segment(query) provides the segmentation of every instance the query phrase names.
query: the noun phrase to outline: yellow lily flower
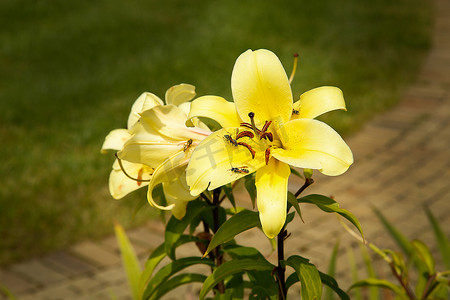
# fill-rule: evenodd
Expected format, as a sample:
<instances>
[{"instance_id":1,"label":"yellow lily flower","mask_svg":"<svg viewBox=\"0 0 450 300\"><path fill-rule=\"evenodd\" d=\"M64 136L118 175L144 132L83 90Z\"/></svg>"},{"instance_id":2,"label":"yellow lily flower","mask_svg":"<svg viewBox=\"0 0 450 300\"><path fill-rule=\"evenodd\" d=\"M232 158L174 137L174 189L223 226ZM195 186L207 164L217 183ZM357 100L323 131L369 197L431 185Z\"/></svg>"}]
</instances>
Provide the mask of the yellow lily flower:
<instances>
[{"instance_id":1,"label":"yellow lily flower","mask_svg":"<svg viewBox=\"0 0 450 300\"><path fill-rule=\"evenodd\" d=\"M109 189L110 193L114 199L120 199L135 190L148 185L153 169L145 165L138 163L122 162L124 167L127 171L127 174L142 181L132 180L124 174L117 160L113 164L109 179ZM120 151L127 140L131 138L130 130L135 125L139 118L139 113L157 106L165 104L160 98L151 93L145 92L139 96L132 106L127 123L127 129L116 129L111 131L106 137L101 149L101 154L106 154L109 150Z\"/></svg>"},{"instance_id":2,"label":"yellow lily flower","mask_svg":"<svg viewBox=\"0 0 450 300\"><path fill-rule=\"evenodd\" d=\"M191 103L187 102L195 96L194 87L186 84L172 87L166 93L166 105L156 105L150 109L140 112L138 119L129 131L130 136L123 145L122 149L117 154L120 160L142 165L152 169L152 174L149 178L147 198L151 206L164 210L172 210L173 215L179 219L185 215L187 202L198 197L190 194L186 181L185 170L192 152L196 145L211 133L208 127L195 118L190 121L191 127L185 126ZM158 184L162 184L168 206L163 206L155 202L152 195L153 190Z\"/></svg>"},{"instance_id":3,"label":"yellow lily flower","mask_svg":"<svg viewBox=\"0 0 450 300\"><path fill-rule=\"evenodd\" d=\"M234 103L217 96L204 96L193 101L189 117L208 117L216 120L223 128L213 133L199 144L193 152L187 170L187 183L190 187L192 195L198 195L206 189L212 190L256 171L257 204L263 230L269 238L275 237L280 231L285 223L287 203L287 185L291 166L318 170L324 174L333 176L343 174L353 162L352 152L337 132L325 123L312 119L319 115L335 109L345 109L345 104L341 90L335 87L320 87L302 94L299 101L294 103L289 81L281 62L275 54L263 49L255 51L249 50L240 55L234 66L231 83Z\"/></svg>"}]
</instances>

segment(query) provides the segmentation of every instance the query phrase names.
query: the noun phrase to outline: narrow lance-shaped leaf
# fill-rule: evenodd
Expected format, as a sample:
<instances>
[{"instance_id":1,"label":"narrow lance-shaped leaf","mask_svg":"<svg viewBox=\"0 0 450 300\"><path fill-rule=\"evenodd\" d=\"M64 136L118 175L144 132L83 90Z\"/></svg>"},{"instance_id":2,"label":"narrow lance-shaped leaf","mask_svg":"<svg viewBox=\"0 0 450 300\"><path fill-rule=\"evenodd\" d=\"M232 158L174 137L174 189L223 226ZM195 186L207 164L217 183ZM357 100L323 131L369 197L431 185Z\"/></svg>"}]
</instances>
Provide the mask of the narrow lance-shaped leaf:
<instances>
[{"instance_id":1,"label":"narrow lance-shaped leaf","mask_svg":"<svg viewBox=\"0 0 450 300\"><path fill-rule=\"evenodd\" d=\"M322 293L322 284L319 273L315 266L306 259L296 255L291 256L285 261L286 265L291 266L296 272L299 278L301 285L301 299L306 300L321 299Z\"/></svg>"},{"instance_id":2,"label":"narrow lance-shaped leaf","mask_svg":"<svg viewBox=\"0 0 450 300\"><path fill-rule=\"evenodd\" d=\"M360 247L361 251L366 267L367 272L370 278L377 278L377 275L374 268L369 254L366 247L360 243ZM374 287L370 287L370 300L378 300L379 298L379 292L378 288Z\"/></svg>"},{"instance_id":3,"label":"narrow lance-shaped leaf","mask_svg":"<svg viewBox=\"0 0 450 300\"><path fill-rule=\"evenodd\" d=\"M149 299L154 293L159 286L164 283L174 274L181 270L193 265L198 264L203 264L211 266L215 264L208 258L192 257L187 257L185 258L181 258L174 261L168 264L159 270L152 278L147 285L147 286L142 297L143 300Z\"/></svg>"},{"instance_id":4,"label":"narrow lance-shaped leaf","mask_svg":"<svg viewBox=\"0 0 450 300\"><path fill-rule=\"evenodd\" d=\"M233 207L234 208L236 208L235 197L234 199L233 190L231 184L226 184L228 185L224 185L222 188L226 195Z\"/></svg>"},{"instance_id":5,"label":"narrow lance-shaped leaf","mask_svg":"<svg viewBox=\"0 0 450 300\"><path fill-rule=\"evenodd\" d=\"M359 282L358 271L356 264L354 253L351 247L348 247L347 250L347 254L350 266L351 275L353 283L354 282ZM354 296L353 299L357 300L361 300L363 299L362 295L361 290L357 289L358 290L353 291Z\"/></svg>"},{"instance_id":6,"label":"narrow lance-shaped leaf","mask_svg":"<svg viewBox=\"0 0 450 300\"><path fill-rule=\"evenodd\" d=\"M163 243L155 249L151 254L147 260L143 271L140 277L140 282L139 287L140 285L139 291L143 292L147 283L150 279L153 272L158 265L166 256L165 248L165 244ZM175 248L183 244L190 242L194 242L198 240L197 238L191 236L183 235L178 240L175 245Z\"/></svg>"},{"instance_id":7,"label":"narrow lance-shaped leaf","mask_svg":"<svg viewBox=\"0 0 450 300\"><path fill-rule=\"evenodd\" d=\"M167 225L166 224L165 239L165 250L167 254L171 259L175 260L175 248L174 246L178 239L180 238L187 227L193 220L196 216L205 211L214 208L211 206L207 206L207 204L203 202L199 201L191 201L187 207L187 213L183 219L179 220L172 216Z\"/></svg>"},{"instance_id":8,"label":"narrow lance-shaped leaf","mask_svg":"<svg viewBox=\"0 0 450 300\"><path fill-rule=\"evenodd\" d=\"M337 213L345 218L355 226L358 230L363 238L364 238L363 232L360 223L354 215L348 211L340 208L338 203L332 199L328 197L322 195L312 194L298 199L298 203L309 203L314 204L322 210L326 212L332 212Z\"/></svg>"},{"instance_id":9,"label":"narrow lance-shaped leaf","mask_svg":"<svg viewBox=\"0 0 450 300\"><path fill-rule=\"evenodd\" d=\"M446 236L439 223L432 213L428 207L425 207L425 211L429 221L432 226L437 242L438 248L441 254L446 269L450 269L450 239Z\"/></svg>"},{"instance_id":10,"label":"narrow lance-shaped leaf","mask_svg":"<svg viewBox=\"0 0 450 300\"><path fill-rule=\"evenodd\" d=\"M329 264L328 269L328 275L332 277L336 276L335 275L337 260L337 256L339 248L340 240L338 239L334 245ZM326 288L325 291L324 299L327 300L332 300L334 299L331 288Z\"/></svg>"},{"instance_id":11,"label":"narrow lance-shaped leaf","mask_svg":"<svg viewBox=\"0 0 450 300\"><path fill-rule=\"evenodd\" d=\"M355 289L353 288L361 287L374 286L388 289L394 292L401 299L409 299L408 297L402 288L386 280L384 280L373 278L367 278L369 279L362 280L355 283L349 288L351 289Z\"/></svg>"},{"instance_id":12,"label":"narrow lance-shaped leaf","mask_svg":"<svg viewBox=\"0 0 450 300\"><path fill-rule=\"evenodd\" d=\"M259 213L247 210L245 210L238 213L230 218L224 223L222 225L214 235L204 255L205 256L212 250L216 247L231 240L238 234L254 227L261 227L258 214Z\"/></svg>"},{"instance_id":13,"label":"narrow lance-shaped leaf","mask_svg":"<svg viewBox=\"0 0 450 300\"><path fill-rule=\"evenodd\" d=\"M255 208L256 199L256 195L257 191L256 192L255 178L254 174L252 174L245 177L245 180L244 184L247 191L248 192L252 202L252 207Z\"/></svg>"},{"instance_id":14,"label":"narrow lance-shaped leaf","mask_svg":"<svg viewBox=\"0 0 450 300\"><path fill-rule=\"evenodd\" d=\"M423 261L427 268L428 272L429 275L433 275L435 272L435 262L429 249L426 245L426 244L419 240L413 240L411 243L419 259Z\"/></svg>"},{"instance_id":15,"label":"narrow lance-shaped leaf","mask_svg":"<svg viewBox=\"0 0 450 300\"><path fill-rule=\"evenodd\" d=\"M243 259L241 260L233 260L226 262L214 270L214 271L205 281L202 289L199 296L199 299L204 299L208 292L221 281L234 274L249 271L272 271L275 266L263 260Z\"/></svg>"},{"instance_id":16,"label":"narrow lance-shaped leaf","mask_svg":"<svg viewBox=\"0 0 450 300\"><path fill-rule=\"evenodd\" d=\"M139 279L141 272L138 259L130 242L122 226L118 224L115 224L115 231L121 254L123 262L126 272L128 280L132 293L134 299L139 299Z\"/></svg>"},{"instance_id":17,"label":"narrow lance-shaped leaf","mask_svg":"<svg viewBox=\"0 0 450 300\"><path fill-rule=\"evenodd\" d=\"M162 296L176 288L182 285L188 284L196 282L204 282L206 278L206 276L204 275L192 273L189 273L185 274L181 274L173 277L168 280L160 285L154 292L152 296L148 299L153 300L160 299Z\"/></svg>"},{"instance_id":18,"label":"narrow lance-shaped leaf","mask_svg":"<svg viewBox=\"0 0 450 300\"><path fill-rule=\"evenodd\" d=\"M292 205L294 207L303 223L304 223L304 220L303 220L299 204L296 198L293 193L289 192L288 193L288 204Z\"/></svg>"}]
</instances>

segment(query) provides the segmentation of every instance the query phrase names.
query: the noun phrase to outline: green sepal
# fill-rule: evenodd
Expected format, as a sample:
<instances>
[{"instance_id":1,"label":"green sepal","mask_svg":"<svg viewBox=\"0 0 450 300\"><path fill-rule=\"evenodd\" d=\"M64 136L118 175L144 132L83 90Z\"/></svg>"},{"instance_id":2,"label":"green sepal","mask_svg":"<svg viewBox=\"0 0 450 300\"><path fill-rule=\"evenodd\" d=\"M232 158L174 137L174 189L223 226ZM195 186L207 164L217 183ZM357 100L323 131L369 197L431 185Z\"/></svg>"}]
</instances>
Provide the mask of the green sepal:
<instances>
[{"instance_id":1,"label":"green sepal","mask_svg":"<svg viewBox=\"0 0 450 300\"><path fill-rule=\"evenodd\" d=\"M204 255L206 256L211 250L218 246L231 240L238 234L254 227L261 227L259 217L259 213L247 210L243 210L233 216L223 223L221 227L217 231L214 235Z\"/></svg>"},{"instance_id":2,"label":"green sepal","mask_svg":"<svg viewBox=\"0 0 450 300\"><path fill-rule=\"evenodd\" d=\"M173 277L159 285L153 293L153 295L149 298L147 299L152 300L160 299L162 296L176 288L182 285L197 282L204 282L207 276L203 275L194 273L184 273L186 274L181 274Z\"/></svg>"},{"instance_id":3,"label":"green sepal","mask_svg":"<svg viewBox=\"0 0 450 300\"><path fill-rule=\"evenodd\" d=\"M309 203L314 204L323 211L330 213L331 212L337 213L345 218L355 226L358 230L363 238L364 239L363 232L360 223L354 215L348 211L340 208L338 203L332 199L328 197L321 195L316 194L312 194L299 198L298 201L300 203Z\"/></svg>"},{"instance_id":4,"label":"green sepal","mask_svg":"<svg viewBox=\"0 0 450 300\"><path fill-rule=\"evenodd\" d=\"M293 268L296 272L299 278L301 285L301 299L306 300L321 299L322 293L322 284L319 273L315 266L308 261L310 260L297 255L293 255L288 258L285 262L285 264Z\"/></svg>"},{"instance_id":5,"label":"green sepal","mask_svg":"<svg viewBox=\"0 0 450 300\"><path fill-rule=\"evenodd\" d=\"M207 277L200 292L199 299L204 299L207 293L215 286L221 281L226 279L226 278L235 274L240 273L251 271L269 271L273 270L274 266L266 261L261 260L245 259L239 260L232 260L224 263L215 269L211 275Z\"/></svg>"},{"instance_id":6,"label":"green sepal","mask_svg":"<svg viewBox=\"0 0 450 300\"><path fill-rule=\"evenodd\" d=\"M180 221L173 216L172 216L166 226L165 235L165 250L168 256L173 260L175 260L175 253L176 247L174 247L175 244L182 235L185 230L191 223L196 217L196 216L205 211L212 209L213 207L209 205L202 201L195 201L195 200L188 203L187 209L187 213Z\"/></svg>"},{"instance_id":7,"label":"green sepal","mask_svg":"<svg viewBox=\"0 0 450 300\"><path fill-rule=\"evenodd\" d=\"M154 293L160 285L166 283L168 279L174 274L181 270L193 265L198 264L203 264L211 266L215 265L213 261L207 258L193 257L187 257L185 258L181 258L173 261L160 269L151 279L148 283L141 300L146 300L150 298Z\"/></svg>"},{"instance_id":8,"label":"green sepal","mask_svg":"<svg viewBox=\"0 0 450 300\"><path fill-rule=\"evenodd\" d=\"M375 278L367 278L369 279L361 280L351 285L350 290L354 288L361 287L367 287L374 286L388 289L392 291L399 297L402 299L408 299L408 297L404 290L399 286L392 283L386 280L379 279Z\"/></svg>"},{"instance_id":9,"label":"green sepal","mask_svg":"<svg viewBox=\"0 0 450 300\"><path fill-rule=\"evenodd\" d=\"M133 299L139 299L140 290L139 289L139 280L141 272L138 259L132 246L122 226L116 223L114 227L116 236L119 246L120 251L127 276L128 281L131 289Z\"/></svg>"}]
</instances>

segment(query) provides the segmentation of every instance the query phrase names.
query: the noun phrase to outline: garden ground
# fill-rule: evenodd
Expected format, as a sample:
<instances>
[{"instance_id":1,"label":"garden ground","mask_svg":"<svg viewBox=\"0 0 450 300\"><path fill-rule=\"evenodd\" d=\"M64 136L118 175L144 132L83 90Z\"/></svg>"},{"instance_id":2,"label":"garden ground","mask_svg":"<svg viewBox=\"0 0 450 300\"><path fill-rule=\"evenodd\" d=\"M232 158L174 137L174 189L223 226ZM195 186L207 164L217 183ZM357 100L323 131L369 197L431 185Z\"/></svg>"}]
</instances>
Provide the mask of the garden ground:
<instances>
[{"instance_id":1,"label":"garden ground","mask_svg":"<svg viewBox=\"0 0 450 300\"><path fill-rule=\"evenodd\" d=\"M307 191L331 195L345 208L349 210L360 220L367 239L382 248L395 247L370 209L371 205L376 207L409 238L419 238L437 250L422 205L427 205L439 220L447 235L450 234L450 187L448 183L450 179L450 72L450 2L443 0L436 0L436 15L432 49L428 55L416 82L405 90L400 104L369 122L359 131L346 139L355 154L355 163L347 173L339 177L332 178L315 175L316 183ZM0 282L10 289L19 299L109 299L114 295L118 299L129 299L129 292L114 236L95 242L84 242L39 258L21 262L0 270ZM337 236L341 236L341 247L357 246L335 219L314 208L304 205L302 209L305 220L304 224L297 220L290 224L291 236L286 242L288 255L295 252L309 258L323 271L327 266L327 260L322 259L329 256ZM163 240L163 226L156 221L128 232L129 236L142 259ZM245 234L245 244L266 249L270 256L270 245L257 230ZM348 281L348 259L342 254L338 266L338 279L345 288ZM195 286L182 295L195 297ZM182 255L190 254L188 248ZM292 182L293 187L302 183Z\"/></svg>"}]
</instances>

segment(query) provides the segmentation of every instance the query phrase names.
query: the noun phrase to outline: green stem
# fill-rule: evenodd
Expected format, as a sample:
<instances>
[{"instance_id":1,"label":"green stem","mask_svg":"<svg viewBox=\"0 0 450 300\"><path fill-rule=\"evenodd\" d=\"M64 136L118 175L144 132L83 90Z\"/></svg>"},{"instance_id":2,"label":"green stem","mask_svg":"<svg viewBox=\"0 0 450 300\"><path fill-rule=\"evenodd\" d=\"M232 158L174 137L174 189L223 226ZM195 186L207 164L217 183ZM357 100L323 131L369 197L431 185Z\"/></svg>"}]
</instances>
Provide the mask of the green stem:
<instances>
[{"instance_id":1,"label":"green stem","mask_svg":"<svg viewBox=\"0 0 450 300\"><path fill-rule=\"evenodd\" d=\"M214 234L219 228L221 224L220 223L219 216L220 198L221 190L222 189L218 188L213 191L213 202L214 208L212 212L213 214L213 226L214 226L213 230ZM215 263L218 268L223 262L223 257L221 253L220 252L220 245L213 250L215 258ZM217 288L220 293L223 294L225 293L225 288L224 283L225 282L221 281L217 284Z\"/></svg>"},{"instance_id":2,"label":"green stem","mask_svg":"<svg viewBox=\"0 0 450 300\"><path fill-rule=\"evenodd\" d=\"M301 188L300 186L300 188L295 194L296 199L307 187L314 183L314 180L311 178L307 178L306 177L305 182Z\"/></svg>"},{"instance_id":3,"label":"green stem","mask_svg":"<svg viewBox=\"0 0 450 300\"><path fill-rule=\"evenodd\" d=\"M278 283L279 291L279 299L286 299L287 292L286 288L285 279L285 271L286 269L282 262L284 261L284 242L287 232L284 226L283 228L277 236L277 243L278 265L277 270L279 285Z\"/></svg>"}]
</instances>

